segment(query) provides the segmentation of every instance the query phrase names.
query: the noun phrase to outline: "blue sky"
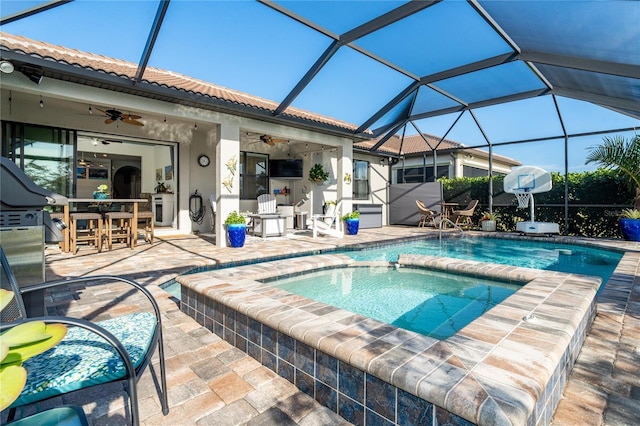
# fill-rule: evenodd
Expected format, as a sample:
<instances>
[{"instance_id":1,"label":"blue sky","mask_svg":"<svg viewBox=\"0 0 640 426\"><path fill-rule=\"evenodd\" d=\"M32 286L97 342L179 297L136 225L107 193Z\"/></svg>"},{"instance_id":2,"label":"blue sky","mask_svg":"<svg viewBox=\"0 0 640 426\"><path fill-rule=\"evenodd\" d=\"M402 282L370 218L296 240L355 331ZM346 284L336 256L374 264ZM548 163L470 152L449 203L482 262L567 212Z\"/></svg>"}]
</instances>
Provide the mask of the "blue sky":
<instances>
[{"instance_id":1,"label":"blue sky","mask_svg":"<svg viewBox=\"0 0 640 426\"><path fill-rule=\"evenodd\" d=\"M256 2L244 1L201 1L173 0L170 6L149 65L177 72L276 101L281 101L330 43L327 37ZM135 62L139 61L157 6L157 1L93 1L79 0L4 26L3 31L69 47ZM504 41L485 28L466 32L459 27L477 27L480 19L462 2L447 2L447 8L439 5L422 12L431 14L433 25L424 27L418 14L359 40L358 45L389 59L404 60L403 67L421 75L504 52L506 48ZM342 47L294 102L294 106L354 123L362 123L409 83L410 79L347 47ZM488 137L495 143L516 140L563 135L551 96L479 109L474 111ZM281 1L282 5L338 34L342 33L400 5L399 1L352 2ZM578 133L620 128L640 127L640 121L597 106L560 97L558 101L568 133ZM497 147L493 152L553 171L564 171L563 140ZM446 137L471 146L484 143L484 138L468 112ZM595 167L583 165L587 148L601 142L602 135L571 140L569 171L581 171ZM456 119L456 114L416 122L421 131L442 136ZM1 14L5 16L42 2L2 0ZM447 58L450 62L409 59L435 57L444 50L451 53ZM458 18L458 28L445 25L446 13L455 13ZM519 70L512 69L500 78L506 80ZM439 37L439 44L430 43L434 33ZM408 126L407 133L415 133L413 126ZM529 84L534 89L537 82L532 80ZM412 43L399 43L409 38Z\"/></svg>"}]
</instances>

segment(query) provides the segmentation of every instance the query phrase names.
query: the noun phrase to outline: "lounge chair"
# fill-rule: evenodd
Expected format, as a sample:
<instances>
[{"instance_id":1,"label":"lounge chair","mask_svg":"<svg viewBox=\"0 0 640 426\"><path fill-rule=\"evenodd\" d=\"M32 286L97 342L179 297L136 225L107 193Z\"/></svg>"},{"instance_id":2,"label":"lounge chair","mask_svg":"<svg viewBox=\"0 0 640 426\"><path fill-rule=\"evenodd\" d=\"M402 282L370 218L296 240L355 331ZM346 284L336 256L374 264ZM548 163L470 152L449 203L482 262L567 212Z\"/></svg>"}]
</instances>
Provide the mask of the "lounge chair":
<instances>
[{"instance_id":1,"label":"lounge chair","mask_svg":"<svg viewBox=\"0 0 640 426\"><path fill-rule=\"evenodd\" d=\"M429 220L436 228L435 219L435 212L427 208L424 203L420 200L416 200L416 204L418 208L419 212L421 216L417 227L425 227Z\"/></svg>"},{"instance_id":2,"label":"lounge chair","mask_svg":"<svg viewBox=\"0 0 640 426\"><path fill-rule=\"evenodd\" d=\"M464 225L469 227L473 224L471 219L478 204L479 200L471 200L464 210L454 210L452 213L452 218L456 225Z\"/></svg>"},{"instance_id":3,"label":"lounge chair","mask_svg":"<svg viewBox=\"0 0 640 426\"><path fill-rule=\"evenodd\" d=\"M26 386L16 401L10 406L9 420L13 420L17 407L45 400L63 394L97 385L127 379L125 389L129 396L131 420L133 425L139 425L139 415L137 393L137 382L148 365L154 353L158 351L160 377L159 399L165 416L169 412L167 392L161 319L159 307L150 292L137 282L119 276L91 276L51 281L20 288L3 250L0 245L1 288L14 292L14 299L2 312L0 332L32 319L28 318L22 295L33 291L84 284L107 283L127 284L141 292L151 304L153 312L137 312L94 323L82 319L56 316L36 318L47 323L60 323L70 326L65 338L52 349L26 360L23 364L28 373Z\"/></svg>"},{"instance_id":4,"label":"lounge chair","mask_svg":"<svg viewBox=\"0 0 640 426\"><path fill-rule=\"evenodd\" d=\"M332 214L328 215L313 215L311 221L313 239L319 235L317 234L330 236L338 238L342 238L344 234L340 229L340 215L341 201L336 206Z\"/></svg>"}]
</instances>

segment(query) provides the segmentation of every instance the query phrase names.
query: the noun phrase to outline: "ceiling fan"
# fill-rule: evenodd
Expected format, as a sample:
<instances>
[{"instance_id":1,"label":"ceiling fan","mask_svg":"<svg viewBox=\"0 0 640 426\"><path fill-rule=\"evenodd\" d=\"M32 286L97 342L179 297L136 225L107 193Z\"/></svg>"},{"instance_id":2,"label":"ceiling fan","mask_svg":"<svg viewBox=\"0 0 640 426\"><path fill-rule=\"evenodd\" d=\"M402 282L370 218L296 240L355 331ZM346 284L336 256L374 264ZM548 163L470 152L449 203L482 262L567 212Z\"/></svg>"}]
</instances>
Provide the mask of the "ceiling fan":
<instances>
[{"instance_id":1,"label":"ceiling fan","mask_svg":"<svg viewBox=\"0 0 640 426\"><path fill-rule=\"evenodd\" d=\"M260 140L264 143L270 146L274 146L276 142L277 143L287 143L290 141L286 139L284 139L274 138L268 135L265 134L260 136Z\"/></svg>"},{"instance_id":2,"label":"ceiling fan","mask_svg":"<svg viewBox=\"0 0 640 426\"><path fill-rule=\"evenodd\" d=\"M145 126L142 122L138 121L141 117L141 116L128 113L129 114L125 114L115 109L101 110L103 109L95 108L104 114L107 119L105 120L105 124L110 124L117 121L121 121L128 124L139 126Z\"/></svg>"}]
</instances>

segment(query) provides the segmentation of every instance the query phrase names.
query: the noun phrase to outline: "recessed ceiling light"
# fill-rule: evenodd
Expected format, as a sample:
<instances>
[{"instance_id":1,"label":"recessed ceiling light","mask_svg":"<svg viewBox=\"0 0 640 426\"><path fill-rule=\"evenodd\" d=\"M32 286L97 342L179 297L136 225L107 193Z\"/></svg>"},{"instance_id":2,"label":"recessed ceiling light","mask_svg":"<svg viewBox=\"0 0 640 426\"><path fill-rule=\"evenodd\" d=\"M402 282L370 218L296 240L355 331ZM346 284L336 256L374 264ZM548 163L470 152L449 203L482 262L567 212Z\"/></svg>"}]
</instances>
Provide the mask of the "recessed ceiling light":
<instances>
[{"instance_id":1,"label":"recessed ceiling light","mask_svg":"<svg viewBox=\"0 0 640 426\"><path fill-rule=\"evenodd\" d=\"M6 73L8 74L13 72L14 70L14 66L11 62L7 61L0 61L0 70L2 73Z\"/></svg>"}]
</instances>

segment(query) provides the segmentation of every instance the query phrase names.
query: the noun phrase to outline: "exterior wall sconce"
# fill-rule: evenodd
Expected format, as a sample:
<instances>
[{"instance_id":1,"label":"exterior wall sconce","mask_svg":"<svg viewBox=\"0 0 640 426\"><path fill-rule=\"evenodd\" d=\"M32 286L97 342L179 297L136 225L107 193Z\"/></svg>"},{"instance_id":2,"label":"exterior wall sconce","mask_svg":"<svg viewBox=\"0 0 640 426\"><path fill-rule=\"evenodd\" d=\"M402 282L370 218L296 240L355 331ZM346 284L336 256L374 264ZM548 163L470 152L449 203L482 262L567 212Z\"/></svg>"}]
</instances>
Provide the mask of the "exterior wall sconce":
<instances>
[{"instance_id":1,"label":"exterior wall sconce","mask_svg":"<svg viewBox=\"0 0 640 426\"><path fill-rule=\"evenodd\" d=\"M9 61L3 60L4 61L0 61L0 72L7 74L9 74L13 72L14 70L15 69L13 64Z\"/></svg>"}]
</instances>

